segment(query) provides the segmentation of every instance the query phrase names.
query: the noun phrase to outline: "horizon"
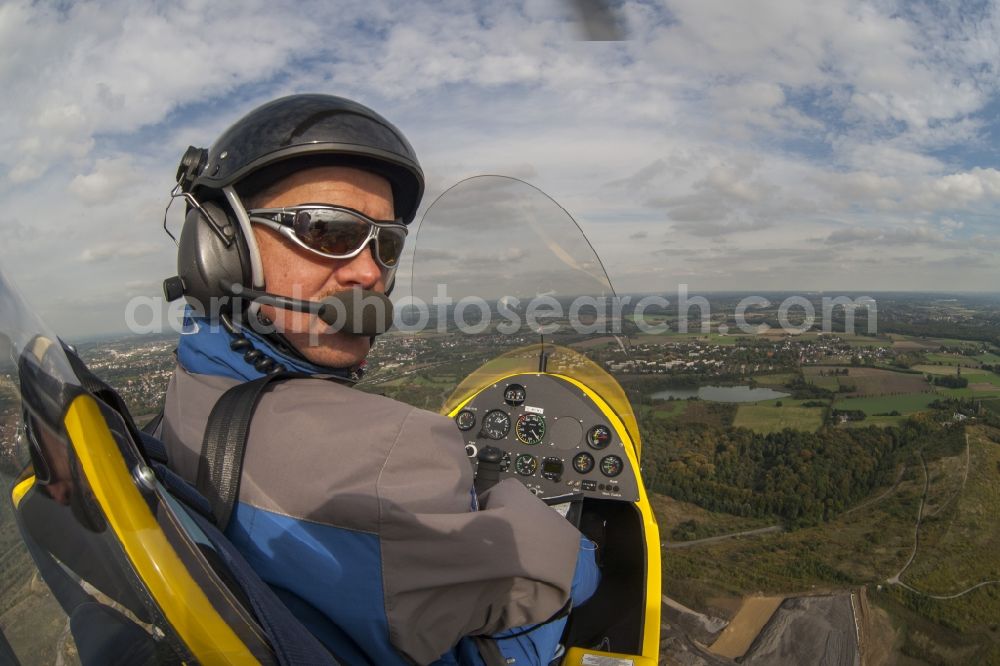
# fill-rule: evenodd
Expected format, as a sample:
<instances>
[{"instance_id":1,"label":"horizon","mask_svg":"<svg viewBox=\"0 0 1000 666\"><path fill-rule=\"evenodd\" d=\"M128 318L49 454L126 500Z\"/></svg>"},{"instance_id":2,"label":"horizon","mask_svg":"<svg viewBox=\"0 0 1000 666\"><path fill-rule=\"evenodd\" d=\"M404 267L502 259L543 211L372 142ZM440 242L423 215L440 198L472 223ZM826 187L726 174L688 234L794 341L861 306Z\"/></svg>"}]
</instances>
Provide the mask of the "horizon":
<instances>
[{"instance_id":1,"label":"horizon","mask_svg":"<svg viewBox=\"0 0 1000 666\"><path fill-rule=\"evenodd\" d=\"M876 299L876 310L879 310L876 296L905 297L920 300L920 297L931 297L935 300L942 296L969 297L977 298L988 297L1000 303L1000 292L967 292L899 291L873 292L773 290L769 291L738 290L688 292L688 298L730 296L822 296L828 293L835 293L841 296L870 296ZM174 329L165 321L164 326L156 331L135 332L126 327L102 332L63 335L60 331L52 329L54 333L70 344L97 342L103 342L113 339L169 337L179 336L180 332ZM617 298L656 296L663 292L636 292L617 293ZM692 325L692 333L701 333L701 318ZM750 333L728 330L728 335L759 335L756 333ZM695 303L689 303L688 312L699 306ZM672 311L677 304L672 300L669 306ZM779 306L778 302L772 302L767 308ZM503 298L485 300L491 304ZM714 312L729 313L729 308ZM388 333L400 333L394 327ZM675 334L678 332L671 329L667 334ZM452 304L444 307L453 309L456 305Z\"/></svg>"}]
</instances>

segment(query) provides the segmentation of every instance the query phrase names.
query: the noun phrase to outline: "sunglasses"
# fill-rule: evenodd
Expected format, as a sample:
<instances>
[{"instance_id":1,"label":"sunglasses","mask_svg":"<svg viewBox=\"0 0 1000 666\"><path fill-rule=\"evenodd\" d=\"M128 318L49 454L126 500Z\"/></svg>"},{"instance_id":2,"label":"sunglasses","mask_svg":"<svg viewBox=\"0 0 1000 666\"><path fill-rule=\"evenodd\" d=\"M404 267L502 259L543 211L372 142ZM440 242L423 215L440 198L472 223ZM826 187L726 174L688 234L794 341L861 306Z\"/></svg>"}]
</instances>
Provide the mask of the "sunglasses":
<instances>
[{"instance_id":1,"label":"sunglasses","mask_svg":"<svg viewBox=\"0 0 1000 666\"><path fill-rule=\"evenodd\" d=\"M314 204L306 204L292 207L251 209L247 211L251 222L261 224L279 233L301 247L326 258L337 259L348 259L356 257L373 241L375 245L374 255L381 266L386 269L395 269L399 261L407 234L407 227L398 221L376 221L353 209L337 206Z\"/></svg>"}]
</instances>

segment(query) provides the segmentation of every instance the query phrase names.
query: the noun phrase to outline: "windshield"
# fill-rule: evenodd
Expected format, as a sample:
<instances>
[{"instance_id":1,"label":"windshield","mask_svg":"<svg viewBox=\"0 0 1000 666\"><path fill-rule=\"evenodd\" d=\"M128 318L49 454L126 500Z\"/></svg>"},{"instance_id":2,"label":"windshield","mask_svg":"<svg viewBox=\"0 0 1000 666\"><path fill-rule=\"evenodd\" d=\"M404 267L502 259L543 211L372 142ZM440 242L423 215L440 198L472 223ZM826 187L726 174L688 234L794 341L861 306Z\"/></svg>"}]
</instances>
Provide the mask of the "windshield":
<instances>
[{"instance_id":1,"label":"windshield","mask_svg":"<svg viewBox=\"0 0 1000 666\"><path fill-rule=\"evenodd\" d=\"M545 371L569 375L598 391L611 404L638 443L638 430L628 396L607 369L628 360L628 346L618 300L598 255L570 214L542 191L522 181L503 176L479 176L459 182L439 197L426 212L417 231L409 288L396 298L397 330L381 339L366 383L367 387L428 409L448 413L483 386L513 373Z\"/></svg>"}]
</instances>

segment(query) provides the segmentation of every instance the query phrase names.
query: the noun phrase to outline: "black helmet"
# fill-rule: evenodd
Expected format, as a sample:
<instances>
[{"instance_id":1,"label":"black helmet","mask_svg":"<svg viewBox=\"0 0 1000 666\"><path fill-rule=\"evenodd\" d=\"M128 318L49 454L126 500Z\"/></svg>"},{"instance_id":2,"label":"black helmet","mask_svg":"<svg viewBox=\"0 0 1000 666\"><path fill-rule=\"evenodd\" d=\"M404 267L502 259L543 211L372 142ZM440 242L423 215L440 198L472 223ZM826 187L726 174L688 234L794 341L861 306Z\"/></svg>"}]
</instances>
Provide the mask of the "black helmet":
<instances>
[{"instance_id":1,"label":"black helmet","mask_svg":"<svg viewBox=\"0 0 1000 666\"><path fill-rule=\"evenodd\" d=\"M392 187L396 216L408 224L415 216L424 188L423 174L414 151L400 130L374 111L353 101L331 95L301 94L277 99L253 110L226 130L209 150L190 148L181 163L177 176L182 189L203 200L219 199L222 188L232 186L243 195L259 191L288 174L310 166L336 164L361 167L386 177Z\"/></svg>"}]
</instances>

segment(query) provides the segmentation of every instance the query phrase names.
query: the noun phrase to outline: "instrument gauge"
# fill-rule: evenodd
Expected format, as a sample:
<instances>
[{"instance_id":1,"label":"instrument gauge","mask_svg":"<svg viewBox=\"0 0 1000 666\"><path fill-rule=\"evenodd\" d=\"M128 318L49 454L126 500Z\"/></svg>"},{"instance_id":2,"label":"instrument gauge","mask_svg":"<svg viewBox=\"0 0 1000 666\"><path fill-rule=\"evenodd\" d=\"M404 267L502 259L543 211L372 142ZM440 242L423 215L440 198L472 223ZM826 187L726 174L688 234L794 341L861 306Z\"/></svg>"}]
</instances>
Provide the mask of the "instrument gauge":
<instances>
[{"instance_id":1,"label":"instrument gauge","mask_svg":"<svg viewBox=\"0 0 1000 666\"><path fill-rule=\"evenodd\" d=\"M505 412L501 410L491 410L483 417L481 433L490 439L499 440L507 436L511 426L510 416Z\"/></svg>"},{"instance_id":2,"label":"instrument gauge","mask_svg":"<svg viewBox=\"0 0 1000 666\"><path fill-rule=\"evenodd\" d=\"M529 454L519 454L514 461L514 467L516 472L522 476L530 476L534 475L538 467L538 463L537 458Z\"/></svg>"},{"instance_id":3,"label":"instrument gauge","mask_svg":"<svg viewBox=\"0 0 1000 666\"><path fill-rule=\"evenodd\" d=\"M515 433L518 439L523 443L527 445L535 445L541 442L544 438L546 427L545 420L542 415L531 413L525 413L518 417L515 427Z\"/></svg>"},{"instance_id":4,"label":"instrument gauge","mask_svg":"<svg viewBox=\"0 0 1000 666\"><path fill-rule=\"evenodd\" d=\"M593 470L595 465L595 461L592 455L586 452L581 452L572 458L572 465L575 471L581 474L586 474Z\"/></svg>"},{"instance_id":5,"label":"instrument gauge","mask_svg":"<svg viewBox=\"0 0 1000 666\"><path fill-rule=\"evenodd\" d=\"M456 423L460 431L467 431L473 428L476 423L476 417L475 413L469 410L462 410L455 418Z\"/></svg>"},{"instance_id":6,"label":"instrument gauge","mask_svg":"<svg viewBox=\"0 0 1000 666\"><path fill-rule=\"evenodd\" d=\"M619 457L614 455L610 455L604 457L601 461L600 466L601 472L608 477L614 477L619 475L623 470L624 465L622 459Z\"/></svg>"},{"instance_id":7,"label":"instrument gauge","mask_svg":"<svg viewBox=\"0 0 1000 666\"><path fill-rule=\"evenodd\" d=\"M586 440L589 446L596 450L601 450L605 448L611 443L612 435L610 428L604 425L595 425L586 433Z\"/></svg>"},{"instance_id":8,"label":"instrument gauge","mask_svg":"<svg viewBox=\"0 0 1000 666\"><path fill-rule=\"evenodd\" d=\"M526 400L526 391L523 385L517 384L509 384L504 391L504 399L507 404L511 406L519 406Z\"/></svg>"}]
</instances>

